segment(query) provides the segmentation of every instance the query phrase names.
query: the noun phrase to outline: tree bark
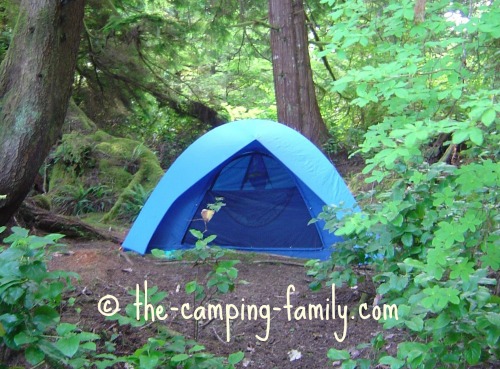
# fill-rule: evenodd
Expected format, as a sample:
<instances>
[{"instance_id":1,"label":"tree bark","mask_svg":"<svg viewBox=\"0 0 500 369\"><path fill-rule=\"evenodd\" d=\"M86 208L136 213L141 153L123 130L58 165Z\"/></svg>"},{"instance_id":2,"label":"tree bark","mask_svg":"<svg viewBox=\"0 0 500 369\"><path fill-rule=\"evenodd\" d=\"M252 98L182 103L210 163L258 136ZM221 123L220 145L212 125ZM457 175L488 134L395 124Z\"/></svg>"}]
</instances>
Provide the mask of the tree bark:
<instances>
[{"instance_id":1,"label":"tree bark","mask_svg":"<svg viewBox=\"0 0 500 369\"><path fill-rule=\"evenodd\" d=\"M29 191L36 175L50 149L60 135L70 97L83 20L85 0L22 0L19 9L19 14L11 43L0 69L0 194L7 195L6 200L0 200L0 224L5 224L20 205Z\"/></svg>"},{"instance_id":2,"label":"tree bark","mask_svg":"<svg viewBox=\"0 0 500 369\"><path fill-rule=\"evenodd\" d=\"M271 38L272 59L276 101L279 121L297 130L307 137L319 147L328 139L328 131L319 111L312 74L308 48L308 42L304 8L302 0L269 0L269 20L272 28L270 32Z\"/></svg>"},{"instance_id":3,"label":"tree bark","mask_svg":"<svg viewBox=\"0 0 500 369\"><path fill-rule=\"evenodd\" d=\"M121 244L123 239L109 231L98 229L82 221L75 217L60 215L36 206L30 199L22 203L16 216L16 219L21 221L23 226L27 228L34 228L52 233L61 233L70 238L102 239L107 240Z\"/></svg>"}]
</instances>

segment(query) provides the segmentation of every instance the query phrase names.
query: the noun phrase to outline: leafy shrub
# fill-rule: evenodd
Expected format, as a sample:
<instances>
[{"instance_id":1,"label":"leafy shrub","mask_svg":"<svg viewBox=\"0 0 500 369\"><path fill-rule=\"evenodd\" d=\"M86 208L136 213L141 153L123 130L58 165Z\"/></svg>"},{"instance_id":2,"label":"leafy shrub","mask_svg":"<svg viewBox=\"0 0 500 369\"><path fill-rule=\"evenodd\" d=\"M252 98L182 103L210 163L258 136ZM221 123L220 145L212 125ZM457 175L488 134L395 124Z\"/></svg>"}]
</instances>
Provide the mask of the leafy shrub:
<instances>
[{"instance_id":1,"label":"leafy shrub","mask_svg":"<svg viewBox=\"0 0 500 369\"><path fill-rule=\"evenodd\" d=\"M333 84L332 91L354 93L353 105L359 110L376 103L384 108L378 124L369 128L359 152L368 158L363 174L368 175L366 182L378 184L369 200L365 201L362 212L351 214L342 219L336 219L337 209L329 209L321 215L331 230L350 239L337 247L339 252L327 263L309 262L309 273L318 277L312 287L318 287L321 283L356 284L358 276L353 273L352 266L372 260L376 270L377 293L387 302L398 306L399 320L385 320L384 328L404 328L408 334L407 339L398 344L397 354L393 357L382 351L377 362L392 368L456 368L483 363L487 366L499 359L500 321L499 296L495 293L500 265L499 193L500 179L498 122L497 81L494 70L498 64L494 51L500 37L499 28L490 23L500 15L499 4L475 2L465 9L460 3L444 1L428 2L424 18L416 21L413 1L389 1L388 6L360 1L334 3L330 50L338 50L337 59L346 61L357 52L374 56L361 61ZM331 359L343 360L343 368L366 367L366 362L351 359L348 353L332 349L329 354Z\"/></svg>"},{"instance_id":2,"label":"leafy shrub","mask_svg":"<svg viewBox=\"0 0 500 369\"><path fill-rule=\"evenodd\" d=\"M211 269L206 276L206 287L194 280L190 282L186 285L186 293L193 294L196 301L202 301L209 300L217 293L226 293L234 290L236 281L238 274L238 270L233 267L241 261L237 260L221 260L226 253L226 250L220 247L207 245L217 237L213 235L204 238L202 232L195 230L189 231L198 239L194 249L189 251L189 255L193 258L197 266L204 265L210 265Z\"/></svg>"},{"instance_id":3,"label":"leafy shrub","mask_svg":"<svg viewBox=\"0 0 500 369\"><path fill-rule=\"evenodd\" d=\"M79 330L76 325L60 321L59 308L63 300L63 294L72 290L71 278L77 278L76 274L60 271L47 271L46 260L63 246L57 242L63 235L53 234L42 237L28 235L28 230L13 226L11 235L4 239L4 243L9 244L9 247L0 251L0 354L5 354L7 350L22 350L28 363L37 365L43 362L64 364L74 368L89 366L88 354L96 350L95 340L100 336ZM6 230L4 226L0 231Z\"/></svg>"},{"instance_id":4,"label":"leafy shrub","mask_svg":"<svg viewBox=\"0 0 500 369\"><path fill-rule=\"evenodd\" d=\"M216 239L216 235L205 236L208 224L214 215L225 205L223 197L215 197L215 203L207 204L207 209L203 209L201 213L203 221L205 222L205 232L193 229L189 231L197 240L193 249L176 251L176 257L179 259L188 259L192 260L196 268L195 279L186 283L185 288L186 294L193 294L193 300L194 310L198 306L202 306L206 303L208 303L219 294L225 294L233 291L237 283L246 283L243 281L237 281L238 275L238 269L234 267L241 260L227 260L223 258L227 253L226 249L210 244ZM199 270L204 266L209 266L210 270L203 278L199 278ZM152 251L154 256L161 258L166 258L164 251L156 249ZM194 338L198 339L199 320L194 320Z\"/></svg>"},{"instance_id":5,"label":"leafy shrub","mask_svg":"<svg viewBox=\"0 0 500 369\"><path fill-rule=\"evenodd\" d=\"M35 366L46 364L52 367L91 368L105 369L121 362L140 369L169 368L183 368L198 369L209 368L232 369L244 356L242 352L235 353L226 358L215 356L205 351L204 347L191 340L167 330L160 331L156 336L149 338L148 342L129 355L117 356L112 353L115 344L105 341L104 346L108 348L108 353L97 353L97 342L100 338L97 334L83 331L75 324L61 322L59 311L64 301L64 295L73 289L71 282L72 278L79 278L77 274L61 271L47 271L46 261L56 252L62 249L63 245L57 242L64 236L57 234L53 234L42 237L29 235L27 230L17 227L12 227L12 234L2 241L10 247L0 249L0 364L8 350L22 351L28 363ZM144 318L137 320L135 307L131 304L126 307L127 316L116 315L110 318L118 320L121 325L129 324L135 327L141 327L147 323ZM166 292L159 292L157 287L148 288L148 303L158 304L166 297ZM143 292L139 298L145 304L145 296ZM0 233L5 231L5 227L0 227ZM137 292L131 291L132 296Z\"/></svg>"},{"instance_id":6,"label":"leafy shrub","mask_svg":"<svg viewBox=\"0 0 500 369\"><path fill-rule=\"evenodd\" d=\"M169 330L164 327L160 327L158 334L154 337L149 338L146 344L133 352L133 354L119 357L109 354L100 355L99 357L104 359L102 363L96 366L98 369L105 368L120 362L128 364L138 368L145 369L167 368L178 369L183 368L188 369L234 369L234 365L241 361L244 355L241 351L230 355L226 358L221 357L217 357L212 354L205 351L205 347L197 343L195 340L187 339L183 336ZM107 319L118 321L119 325L130 325L134 327L142 327L149 323L147 322L142 314L138 320L136 316L137 312L135 304L128 304L125 309L126 315L121 315L115 314ZM156 306L164 300L168 293L159 290L156 286L147 289L147 303ZM139 300L143 307L146 302L145 293L139 290ZM129 295L136 296L137 291L129 291Z\"/></svg>"},{"instance_id":7,"label":"leafy shrub","mask_svg":"<svg viewBox=\"0 0 500 369\"><path fill-rule=\"evenodd\" d=\"M195 279L189 282L185 286L186 294L193 294L193 304L195 308L211 301L219 294L225 294L233 291L237 281L238 271L235 267L241 260L223 260L227 250L217 246L209 245L217 236L211 235L205 238L202 232L195 230L190 230L191 234L197 239L194 249L181 252L193 259L198 270L195 274ZM199 279L199 269L204 265L209 266L211 270L203 277ZM197 340L199 328L199 320L194 320L194 336Z\"/></svg>"},{"instance_id":8,"label":"leafy shrub","mask_svg":"<svg viewBox=\"0 0 500 369\"><path fill-rule=\"evenodd\" d=\"M466 362L471 365L497 359L500 355L498 348L500 333L499 297L493 293L500 264L498 194L500 179L500 167L489 160L457 167L440 163L429 165L423 164L400 172L401 179L395 182L389 190L377 194L375 203L365 206L364 211L334 223L330 213L323 213L338 234L349 237L350 241L339 246L339 254L326 263L310 262L310 273L317 277L312 287L316 287L322 282L356 284L357 278L350 266L371 257L380 272L373 280L378 284L377 292L392 304L398 304L399 319L384 322L384 328L407 328L418 340L399 344L398 358L385 357L379 362L397 369L406 365L412 368L429 367L439 364L455 367Z\"/></svg>"}]
</instances>

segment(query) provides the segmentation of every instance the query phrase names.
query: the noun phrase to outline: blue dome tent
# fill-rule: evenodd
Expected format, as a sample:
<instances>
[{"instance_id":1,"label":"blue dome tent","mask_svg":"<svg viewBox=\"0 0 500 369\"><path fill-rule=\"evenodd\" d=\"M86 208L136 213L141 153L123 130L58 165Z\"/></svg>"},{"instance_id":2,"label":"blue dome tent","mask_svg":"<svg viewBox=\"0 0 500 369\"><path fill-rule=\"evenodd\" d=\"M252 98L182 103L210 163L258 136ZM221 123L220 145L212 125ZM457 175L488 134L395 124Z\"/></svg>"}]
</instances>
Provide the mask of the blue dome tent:
<instances>
[{"instance_id":1,"label":"blue dome tent","mask_svg":"<svg viewBox=\"0 0 500 369\"><path fill-rule=\"evenodd\" d=\"M207 224L207 235L216 234L215 245L237 249L287 255L296 257L326 259L333 250L331 246L342 239L324 230L322 222L307 225L309 221L320 213L324 205L341 204L348 208L355 207L355 200L338 172L320 150L298 132L282 124L264 120L243 120L225 124L210 131L198 139L183 152L167 171L147 201L123 243L123 248L143 254L155 248L170 250L189 248L194 245L196 239L190 234L189 229L205 230L205 224L200 214L207 204L216 202L216 198L222 197L225 204Z\"/></svg>"}]
</instances>

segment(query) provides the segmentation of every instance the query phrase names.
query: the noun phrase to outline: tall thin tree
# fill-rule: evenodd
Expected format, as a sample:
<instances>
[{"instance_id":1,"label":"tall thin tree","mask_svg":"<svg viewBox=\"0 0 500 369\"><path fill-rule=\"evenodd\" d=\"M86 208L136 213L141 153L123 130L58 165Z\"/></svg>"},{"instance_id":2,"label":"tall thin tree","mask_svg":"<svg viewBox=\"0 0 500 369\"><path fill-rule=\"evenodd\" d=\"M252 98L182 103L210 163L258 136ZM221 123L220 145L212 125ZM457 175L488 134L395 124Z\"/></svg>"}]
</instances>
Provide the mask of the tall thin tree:
<instances>
[{"instance_id":1,"label":"tall thin tree","mask_svg":"<svg viewBox=\"0 0 500 369\"><path fill-rule=\"evenodd\" d=\"M269 0L269 19L271 27L271 41L273 72L278 116L279 121L290 126L303 134L319 146L325 142L328 137L328 131L320 113L313 80L309 54L305 12L302 0Z\"/></svg>"}]
</instances>

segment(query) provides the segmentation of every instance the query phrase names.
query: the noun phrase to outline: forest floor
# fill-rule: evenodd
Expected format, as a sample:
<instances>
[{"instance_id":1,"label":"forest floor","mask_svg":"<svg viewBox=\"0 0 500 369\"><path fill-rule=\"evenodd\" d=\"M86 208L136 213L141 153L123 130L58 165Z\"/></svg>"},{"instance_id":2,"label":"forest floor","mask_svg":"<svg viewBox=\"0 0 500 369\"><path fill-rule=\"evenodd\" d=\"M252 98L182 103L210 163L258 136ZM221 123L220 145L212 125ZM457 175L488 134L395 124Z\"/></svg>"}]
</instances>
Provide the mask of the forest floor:
<instances>
[{"instance_id":1,"label":"forest floor","mask_svg":"<svg viewBox=\"0 0 500 369\"><path fill-rule=\"evenodd\" d=\"M254 320L234 319L230 325L231 342L227 342L226 320L215 320L199 329L198 342L206 346L207 350L217 355L226 355L239 351L245 352L245 359L236 367L243 368L340 368L340 364L332 363L327 357L328 348L349 350L353 358L370 357L372 348L358 348L358 344L370 342L378 332L382 332L381 325L373 319L342 318L337 314L335 319L325 320L316 319L295 321L293 315L298 307L321 304L326 315L326 305L332 306L332 288L324 288L317 292L310 291L308 285L311 281L301 264L301 260L263 254L234 253L242 262L237 265L239 272L239 279L247 282L236 287L234 291L224 295L217 295L217 301L224 309L229 304L234 304L240 310L242 303L270 307L270 314L265 310ZM195 269L192 263L163 261L152 257L122 252L119 245L111 242L96 241L92 242L70 242L69 247L70 252L53 258L49 265L51 270L62 269L78 273L82 277L74 293L77 298L76 305L63 313L63 320L73 322L78 321L83 328L108 337L115 333L116 354L130 354L157 331L154 324L162 325L193 339L194 321L184 319L179 312L171 312L166 320L140 328L118 325L116 321L106 320L98 310L98 302L105 295L115 295L124 313L124 307L136 299L128 291L135 291L137 284L142 291L145 280L149 287L158 286L160 290L168 292L168 296L161 304L168 309L189 302L193 313L192 296L185 293L184 286L198 274L200 280L208 271ZM370 313L375 293L370 283L364 283L354 288L335 288L335 308L356 309L361 295L365 291ZM402 339L400 332L384 332L388 351L394 352L397 342ZM287 310L283 308L287 301L287 287L292 284L296 290L289 293L290 298L292 319L288 321ZM260 341L257 336L264 338L269 327L268 340ZM344 322L346 326L344 341L340 342L344 333ZM279 307L282 311L274 311L272 307Z\"/></svg>"}]
</instances>

